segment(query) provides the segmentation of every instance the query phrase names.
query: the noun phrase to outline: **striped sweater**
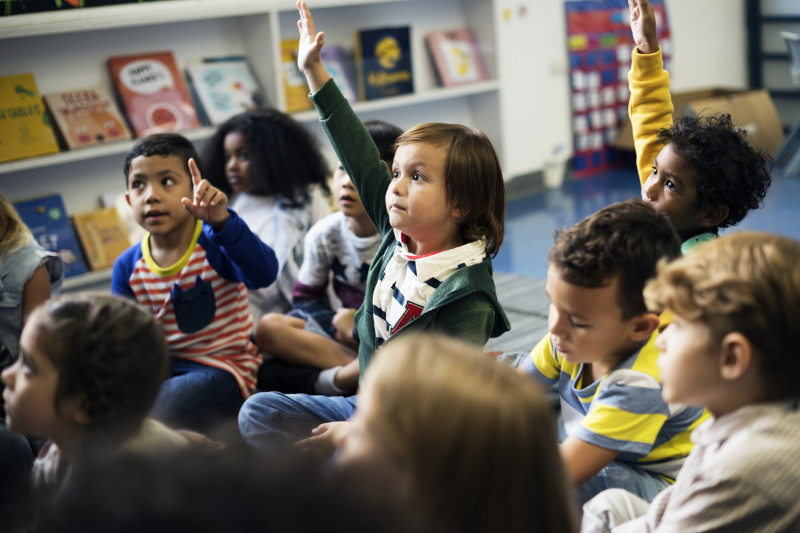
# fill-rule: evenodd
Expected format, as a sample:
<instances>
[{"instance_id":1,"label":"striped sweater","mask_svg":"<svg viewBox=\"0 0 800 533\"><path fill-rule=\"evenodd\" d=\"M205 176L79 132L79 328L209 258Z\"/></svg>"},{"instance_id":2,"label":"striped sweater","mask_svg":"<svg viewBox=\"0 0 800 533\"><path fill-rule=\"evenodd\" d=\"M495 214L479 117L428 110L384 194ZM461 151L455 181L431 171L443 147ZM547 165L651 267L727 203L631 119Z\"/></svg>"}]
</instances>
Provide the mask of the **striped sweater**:
<instances>
[{"instance_id":1,"label":"striped sweater","mask_svg":"<svg viewBox=\"0 0 800 533\"><path fill-rule=\"evenodd\" d=\"M265 287L274 281L277 271L277 262L274 251L256 237L232 210L224 230L216 232L208 225L198 220L192 241L181 259L173 265L162 267L155 263L149 249L149 233L141 242L125 251L115 262L112 278L112 292L133 299L150 310L164 329L171 355L226 370L235 377L245 398L252 394L262 357L250 338L253 326L247 298L247 289Z\"/></svg>"}]
</instances>

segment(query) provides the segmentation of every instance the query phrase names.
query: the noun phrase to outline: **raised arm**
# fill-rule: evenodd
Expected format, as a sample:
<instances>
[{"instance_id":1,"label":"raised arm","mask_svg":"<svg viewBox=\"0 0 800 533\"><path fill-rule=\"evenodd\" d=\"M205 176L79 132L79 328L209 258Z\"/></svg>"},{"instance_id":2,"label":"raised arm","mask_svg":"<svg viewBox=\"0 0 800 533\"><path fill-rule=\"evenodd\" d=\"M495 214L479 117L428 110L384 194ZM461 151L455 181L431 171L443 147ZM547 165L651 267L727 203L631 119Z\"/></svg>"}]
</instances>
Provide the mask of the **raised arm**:
<instances>
[{"instance_id":1,"label":"raised arm","mask_svg":"<svg viewBox=\"0 0 800 533\"><path fill-rule=\"evenodd\" d=\"M636 47L632 55L632 65L629 77L629 86L631 94L629 104L629 115L632 123L638 174L642 185L651 172L652 164L663 146L657 139L658 130L671 124L673 107L669 90L670 82L668 72L663 69L663 61L656 37L656 26L655 15L649 0L629 0L631 30Z\"/></svg>"},{"instance_id":2,"label":"raised arm","mask_svg":"<svg viewBox=\"0 0 800 533\"><path fill-rule=\"evenodd\" d=\"M324 43L324 32L316 33L313 18L305 0L296 2L299 13L298 28L300 35L298 54L298 67L305 75L311 92L315 94L331 77L323 65L320 56L320 51Z\"/></svg>"}]
</instances>

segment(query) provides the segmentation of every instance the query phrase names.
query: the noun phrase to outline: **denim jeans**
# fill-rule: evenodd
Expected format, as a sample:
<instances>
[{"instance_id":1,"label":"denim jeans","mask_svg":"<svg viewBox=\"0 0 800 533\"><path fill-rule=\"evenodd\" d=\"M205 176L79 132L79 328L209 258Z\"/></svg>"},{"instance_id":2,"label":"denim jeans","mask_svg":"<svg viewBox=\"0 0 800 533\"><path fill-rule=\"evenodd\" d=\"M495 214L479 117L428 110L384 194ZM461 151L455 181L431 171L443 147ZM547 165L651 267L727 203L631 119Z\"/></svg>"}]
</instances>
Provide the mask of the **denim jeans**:
<instances>
[{"instance_id":1,"label":"denim jeans","mask_svg":"<svg viewBox=\"0 0 800 533\"><path fill-rule=\"evenodd\" d=\"M346 421L355 412L357 395L347 397L298 394L286 394L278 392L264 392L253 395L243 404L239 413L239 427L243 439L253 449L260 452L276 451L289 446L298 440L309 436L312 429L323 423L337 421Z\"/></svg>"},{"instance_id":2,"label":"denim jeans","mask_svg":"<svg viewBox=\"0 0 800 533\"><path fill-rule=\"evenodd\" d=\"M223 424L234 422L244 398L235 377L227 371L196 362L176 357L171 357L171 377L164 381L151 411L151 416L174 428L186 428L203 432Z\"/></svg>"}]
</instances>

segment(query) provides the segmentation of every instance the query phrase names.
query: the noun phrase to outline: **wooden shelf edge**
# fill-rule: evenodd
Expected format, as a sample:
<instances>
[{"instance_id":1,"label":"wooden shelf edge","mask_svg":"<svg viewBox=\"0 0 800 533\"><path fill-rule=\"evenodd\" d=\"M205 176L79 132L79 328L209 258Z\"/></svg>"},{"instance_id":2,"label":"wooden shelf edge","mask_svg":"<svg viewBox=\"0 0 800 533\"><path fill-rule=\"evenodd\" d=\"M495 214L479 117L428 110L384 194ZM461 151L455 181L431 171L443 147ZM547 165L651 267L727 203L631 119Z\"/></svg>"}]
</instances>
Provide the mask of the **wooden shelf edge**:
<instances>
[{"instance_id":1,"label":"wooden shelf edge","mask_svg":"<svg viewBox=\"0 0 800 533\"><path fill-rule=\"evenodd\" d=\"M102 269L104 270L94 271L67 278L62 282L62 291L76 291L93 285L99 283L110 282L112 275L112 269Z\"/></svg>"}]
</instances>

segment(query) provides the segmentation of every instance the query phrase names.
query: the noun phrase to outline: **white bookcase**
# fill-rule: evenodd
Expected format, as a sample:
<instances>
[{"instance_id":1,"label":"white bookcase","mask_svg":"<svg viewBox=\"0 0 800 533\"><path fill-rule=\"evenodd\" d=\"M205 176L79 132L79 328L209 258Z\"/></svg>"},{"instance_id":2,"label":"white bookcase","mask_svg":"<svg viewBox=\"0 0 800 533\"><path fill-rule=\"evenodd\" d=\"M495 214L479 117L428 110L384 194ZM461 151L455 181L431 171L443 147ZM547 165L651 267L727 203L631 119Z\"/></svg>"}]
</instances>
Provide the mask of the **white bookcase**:
<instances>
[{"instance_id":1,"label":"white bookcase","mask_svg":"<svg viewBox=\"0 0 800 533\"><path fill-rule=\"evenodd\" d=\"M362 119L380 118L405 128L426 121L460 122L486 131L498 149L507 179L540 169L552 142L541 145L532 123L536 118L519 100L536 94L537 81L523 64L515 68L512 59L498 59L503 49L527 57L535 67L536 55L524 47L535 46L536 34L528 24L531 20L515 18L503 0L316 0L310 4L319 28L326 32L326 41L352 49L355 29L396 25L411 25L415 93L407 95L353 104ZM171 49L181 67L188 59L204 56L243 54L249 58L272 106L285 108L279 72L281 39L297 36L297 14L293 0L173 0L161 2L123 5L0 17L0 75L33 72L41 93L102 84L112 88L105 61L109 56ZM0 188L12 201L60 191L70 214L96 208L101 195L124 192L123 158L134 142L126 141L0 164ZM423 37L429 31L466 26L475 29L490 79L477 84L452 88L436 88ZM293 115L319 136L331 159L332 152L323 138L314 110ZM213 131L212 127L181 132L201 147ZM566 90L559 105L569 110ZM560 143L568 143L568 123ZM533 6L533 0L522 1Z\"/></svg>"}]
</instances>

